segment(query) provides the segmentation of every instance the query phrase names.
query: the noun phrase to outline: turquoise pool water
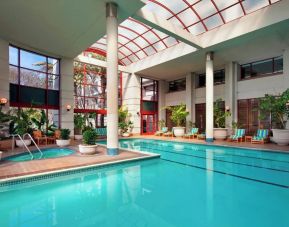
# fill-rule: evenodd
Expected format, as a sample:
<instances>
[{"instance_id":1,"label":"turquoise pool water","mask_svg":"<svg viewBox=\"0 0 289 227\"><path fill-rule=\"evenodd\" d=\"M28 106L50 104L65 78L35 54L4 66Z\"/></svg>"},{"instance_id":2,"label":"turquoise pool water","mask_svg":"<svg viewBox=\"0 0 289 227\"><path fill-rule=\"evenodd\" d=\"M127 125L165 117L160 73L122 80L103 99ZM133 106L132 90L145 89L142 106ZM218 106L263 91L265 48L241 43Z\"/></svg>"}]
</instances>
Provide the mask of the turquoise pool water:
<instances>
[{"instance_id":1,"label":"turquoise pool water","mask_svg":"<svg viewBox=\"0 0 289 227\"><path fill-rule=\"evenodd\" d=\"M42 159L53 158L65 156L75 153L73 150L66 148L48 148L50 149L45 149L41 150L43 154L41 157L41 154L37 151L32 151L33 155L33 160ZM31 159L31 155L27 152L25 152L25 153L4 158L4 160L15 161L15 162L26 161L30 161Z\"/></svg>"},{"instance_id":2,"label":"turquoise pool water","mask_svg":"<svg viewBox=\"0 0 289 227\"><path fill-rule=\"evenodd\" d=\"M2 188L0 195L0 226L79 226L136 227L140 226L155 227L245 227L289 227L289 155L284 154L223 147L185 144L150 140L122 140L120 143L121 147L145 151L150 151L161 154L161 158L124 164L38 182L28 183Z\"/></svg>"}]
</instances>

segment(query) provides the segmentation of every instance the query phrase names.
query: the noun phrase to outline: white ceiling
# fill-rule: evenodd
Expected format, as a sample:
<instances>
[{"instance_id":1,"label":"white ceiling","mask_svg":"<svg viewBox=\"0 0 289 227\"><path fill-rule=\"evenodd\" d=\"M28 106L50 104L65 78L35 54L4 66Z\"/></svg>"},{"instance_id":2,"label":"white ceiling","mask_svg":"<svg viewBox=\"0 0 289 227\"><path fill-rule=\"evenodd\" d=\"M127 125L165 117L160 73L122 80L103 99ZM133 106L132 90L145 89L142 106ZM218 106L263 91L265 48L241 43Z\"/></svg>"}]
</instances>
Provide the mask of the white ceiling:
<instances>
[{"instance_id":1,"label":"white ceiling","mask_svg":"<svg viewBox=\"0 0 289 227\"><path fill-rule=\"evenodd\" d=\"M205 72L205 53L209 51L214 51L215 54L214 59L214 65L216 69L223 68L226 62L232 61L239 62L240 64L252 61L263 59L270 57L275 57L282 54L285 48L289 48L289 20L287 20L265 28L225 42L206 49L200 50L173 60L161 64L153 67L142 70L138 74L148 77L159 79L171 80L184 77L184 75L190 72Z\"/></svg>"},{"instance_id":2,"label":"white ceiling","mask_svg":"<svg viewBox=\"0 0 289 227\"><path fill-rule=\"evenodd\" d=\"M46 0L0 0L0 38L4 39L16 45L18 45L55 56L62 57L68 57L73 58L90 46L97 40L101 38L106 33L105 22L105 8L106 2L117 2L119 9L119 23L134 13L144 5L141 1L137 0Z\"/></svg>"}]
</instances>

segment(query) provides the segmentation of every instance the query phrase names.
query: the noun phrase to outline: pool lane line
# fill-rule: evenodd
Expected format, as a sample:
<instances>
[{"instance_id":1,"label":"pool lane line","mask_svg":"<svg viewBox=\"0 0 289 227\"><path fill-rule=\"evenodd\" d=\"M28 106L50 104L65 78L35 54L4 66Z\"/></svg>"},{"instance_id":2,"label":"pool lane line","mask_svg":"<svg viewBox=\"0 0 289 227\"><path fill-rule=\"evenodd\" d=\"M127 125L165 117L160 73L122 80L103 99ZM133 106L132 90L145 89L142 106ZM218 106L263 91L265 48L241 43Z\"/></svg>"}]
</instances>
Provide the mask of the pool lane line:
<instances>
[{"instance_id":1,"label":"pool lane line","mask_svg":"<svg viewBox=\"0 0 289 227\"><path fill-rule=\"evenodd\" d=\"M288 189L289 189L289 186L275 183L270 182L256 179L251 178L237 175L236 174L232 174L217 170L210 169L202 167L189 164L179 162L161 158L161 159L165 161L174 163L195 168L204 170L221 174L226 175L243 179L266 184L283 188Z\"/></svg>"},{"instance_id":2,"label":"pool lane line","mask_svg":"<svg viewBox=\"0 0 289 227\"><path fill-rule=\"evenodd\" d=\"M285 163L289 163L289 161L285 161L272 159L262 158L249 156L243 155L234 154L228 153L223 154L229 156L246 157L244 158L259 159L261 160L272 161ZM198 150L204 152L208 152L203 150L203 149ZM209 152L217 153L216 152L212 150L212 151ZM154 143L155 145L159 146L161 146L156 144L158 143ZM172 141L168 141L172 143L174 142ZM193 150L194 152L194 149L190 149ZM173 148L173 146L170 147ZM143 143L145 142L140 142ZM206 145L209 146L211 145ZM165 145L164 147L166 147Z\"/></svg>"},{"instance_id":3,"label":"pool lane line","mask_svg":"<svg viewBox=\"0 0 289 227\"><path fill-rule=\"evenodd\" d=\"M254 165L243 163L229 161L223 160L212 158L210 158L199 156L188 154L175 152L162 150L160 149L154 149L161 152L165 152L175 154L187 156L194 157L207 160L212 160L221 162L234 164L239 165L247 166L249 167L253 167L257 168L270 170L274 171L283 172L289 173L289 171L287 170L276 169L268 167L265 167Z\"/></svg>"}]
</instances>

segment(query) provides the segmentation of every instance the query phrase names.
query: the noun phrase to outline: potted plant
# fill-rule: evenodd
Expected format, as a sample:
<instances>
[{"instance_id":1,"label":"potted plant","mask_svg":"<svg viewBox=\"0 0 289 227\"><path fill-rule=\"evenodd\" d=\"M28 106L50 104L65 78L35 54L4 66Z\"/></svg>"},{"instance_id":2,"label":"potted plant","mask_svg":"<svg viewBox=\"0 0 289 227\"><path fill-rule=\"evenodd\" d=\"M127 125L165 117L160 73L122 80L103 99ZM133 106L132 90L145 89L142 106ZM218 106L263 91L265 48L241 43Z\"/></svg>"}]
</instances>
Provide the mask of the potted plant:
<instances>
[{"instance_id":1,"label":"potted plant","mask_svg":"<svg viewBox=\"0 0 289 227\"><path fill-rule=\"evenodd\" d=\"M279 145L285 145L289 144L289 129L286 129L286 126L287 120L289 116L289 89L288 89L278 96L275 96L267 94L260 101L259 110L260 108L260 116L258 116L262 119L266 117L265 116L269 114L270 115L272 132L273 132L273 141Z\"/></svg>"},{"instance_id":2,"label":"potted plant","mask_svg":"<svg viewBox=\"0 0 289 227\"><path fill-rule=\"evenodd\" d=\"M167 107L164 108L167 109L171 111L171 119L176 126L173 128L173 132L176 137L180 137L184 136L185 132L185 127L183 127L186 121L186 117L187 117L189 113L186 109L186 105L185 104L181 104L177 106Z\"/></svg>"},{"instance_id":3,"label":"potted plant","mask_svg":"<svg viewBox=\"0 0 289 227\"><path fill-rule=\"evenodd\" d=\"M96 144L97 134L95 130L88 130L83 133L83 144L81 144L79 145L79 149L80 153L85 154L93 154L97 151L96 150L97 145Z\"/></svg>"},{"instance_id":4,"label":"potted plant","mask_svg":"<svg viewBox=\"0 0 289 227\"><path fill-rule=\"evenodd\" d=\"M128 109L123 106L122 105L119 109L119 125L118 123L119 129L119 134L124 137L129 137L130 135L130 131L131 131L133 127L133 123L130 120L131 115L129 114Z\"/></svg>"},{"instance_id":5,"label":"potted plant","mask_svg":"<svg viewBox=\"0 0 289 227\"><path fill-rule=\"evenodd\" d=\"M216 127L215 129L214 127L214 138L217 140L223 140L227 138L228 134L228 128L225 127L226 118L230 116L231 116L231 114L229 110L224 110L222 107L222 103L223 103L222 99L217 99L215 103L214 104L214 119Z\"/></svg>"},{"instance_id":6,"label":"potted plant","mask_svg":"<svg viewBox=\"0 0 289 227\"><path fill-rule=\"evenodd\" d=\"M56 144L61 147L64 147L69 145L70 143L70 133L71 133L70 129L60 129L60 139L56 139Z\"/></svg>"},{"instance_id":7,"label":"potted plant","mask_svg":"<svg viewBox=\"0 0 289 227\"><path fill-rule=\"evenodd\" d=\"M76 140L81 140L83 137L83 135L82 135L86 120L86 118L81 114L75 114L74 117L74 136Z\"/></svg>"},{"instance_id":8,"label":"potted plant","mask_svg":"<svg viewBox=\"0 0 289 227\"><path fill-rule=\"evenodd\" d=\"M25 110L21 109L17 110L16 114L11 116L12 122L11 120L10 126L11 130L11 134L18 135L22 138L22 141L16 137L16 145L19 147L24 147L24 143L27 147L28 146L31 144L31 140L29 137L27 138L22 137L27 133L32 134L31 121L29 114L29 110Z\"/></svg>"}]
</instances>

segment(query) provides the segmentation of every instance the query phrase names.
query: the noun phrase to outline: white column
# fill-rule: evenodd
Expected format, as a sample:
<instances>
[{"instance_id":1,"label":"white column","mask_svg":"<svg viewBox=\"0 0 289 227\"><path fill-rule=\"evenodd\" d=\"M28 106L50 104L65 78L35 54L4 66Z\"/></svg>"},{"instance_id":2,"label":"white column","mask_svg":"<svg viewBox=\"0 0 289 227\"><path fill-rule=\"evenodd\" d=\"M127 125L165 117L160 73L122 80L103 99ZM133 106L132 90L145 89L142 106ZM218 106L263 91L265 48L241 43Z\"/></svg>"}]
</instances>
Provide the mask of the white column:
<instances>
[{"instance_id":1,"label":"white column","mask_svg":"<svg viewBox=\"0 0 289 227\"><path fill-rule=\"evenodd\" d=\"M60 62L61 77L60 98L61 110L60 108L61 120L61 128L67 128L71 130L71 136L75 135L74 134L74 121L73 117L74 95L74 80L73 78L74 74L73 70L74 66L74 60L72 59L62 58ZM67 105L69 105L72 107L70 111L67 111Z\"/></svg>"},{"instance_id":2,"label":"white column","mask_svg":"<svg viewBox=\"0 0 289 227\"><path fill-rule=\"evenodd\" d=\"M0 39L0 98L7 98L9 103L9 43L5 41ZM3 110L9 108L9 105L7 103L6 105L3 109Z\"/></svg>"},{"instance_id":3,"label":"white column","mask_svg":"<svg viewBox=\"0 0 289 227\"><path fill-rule=\"evenodd\" d=\"M107 3L106 8L106 18L107 40L107 153L110 155L118 155L118 33L117 10L117 6L113 3Z\"/></svg>"},{"instance_id":4,"label":"white column","mask_svg":"<svg viewBox=\"0 0 289 227\"><path fill-rule=\"evenodd\" d=\"M283 85L284 83L284 91L289 88L289 48L286 48L283 55L283 69L284 81ZM287 121L286 128L287 129L289 129L289 121Z\"/></svg>"},{"instance_id":5,"label":"white column","mask_svg":"<svg viewBox=\"0 0 289 227\"><path fill-rule=\"evenodd\" d=\"M237 92L237 80L238 68L238 64L234 62L230 62L226 64L225 69L225 106L230 108L231 116L226 119L226 124L227 128L232 126L232 121L237 121Z\"/></svg>"},{"instance_id":6,"label":"white column","mask_svg":"<svg viewBox=\"0 0 289 227\"><path fill-rule=\"evenodd\" d=\"M214 96L214 89L213 62L213 54L214 53L210 52L206 54L206 141L209 142L213 142L213 129L214 125L213 108L214 102L213 104Z\"/></svg>"},{"instance_id":7,"label":"white column","mask_svg":"<svg viewBox=\"0 0 289 227\"><path fill-rule=\"evenodd\" d=\"M195 73L188 73L186 76L186 107L189 112L189 114L187 117L187 122L189 121L193 121L191 122L195 123ZM188 125L187 126L188 128Z\"/></svg>"},{"instance_id":8,"label":"white column","mask_svg":"<svg viewBox=\"0 0 289 227\"><path fill-rule=\"evenodd\" d=\"M157 82L159 83L158 95L158 116L159 120L166 120L166 111L164 110L165 104L165 96L167 92L167 86L166 81L162 80L161 80Z\"/></svg>"},{"instance_id":9,"label":"white column","mask_svg":"<svg viewBox=\"0 0 289 227\"><path fill-rule=\"evenodd\" d=\"M122 89L123 87L122 96L122 105L127 108L129 113L131 114L131 118L129 119L133 122L133 126L132 133L135 134L140 134L140 128L141 130L140 121L140 91L141 87L140 82L140 76L133 74L123 73L122 76Z\"/></svg>"}]
</instances>

